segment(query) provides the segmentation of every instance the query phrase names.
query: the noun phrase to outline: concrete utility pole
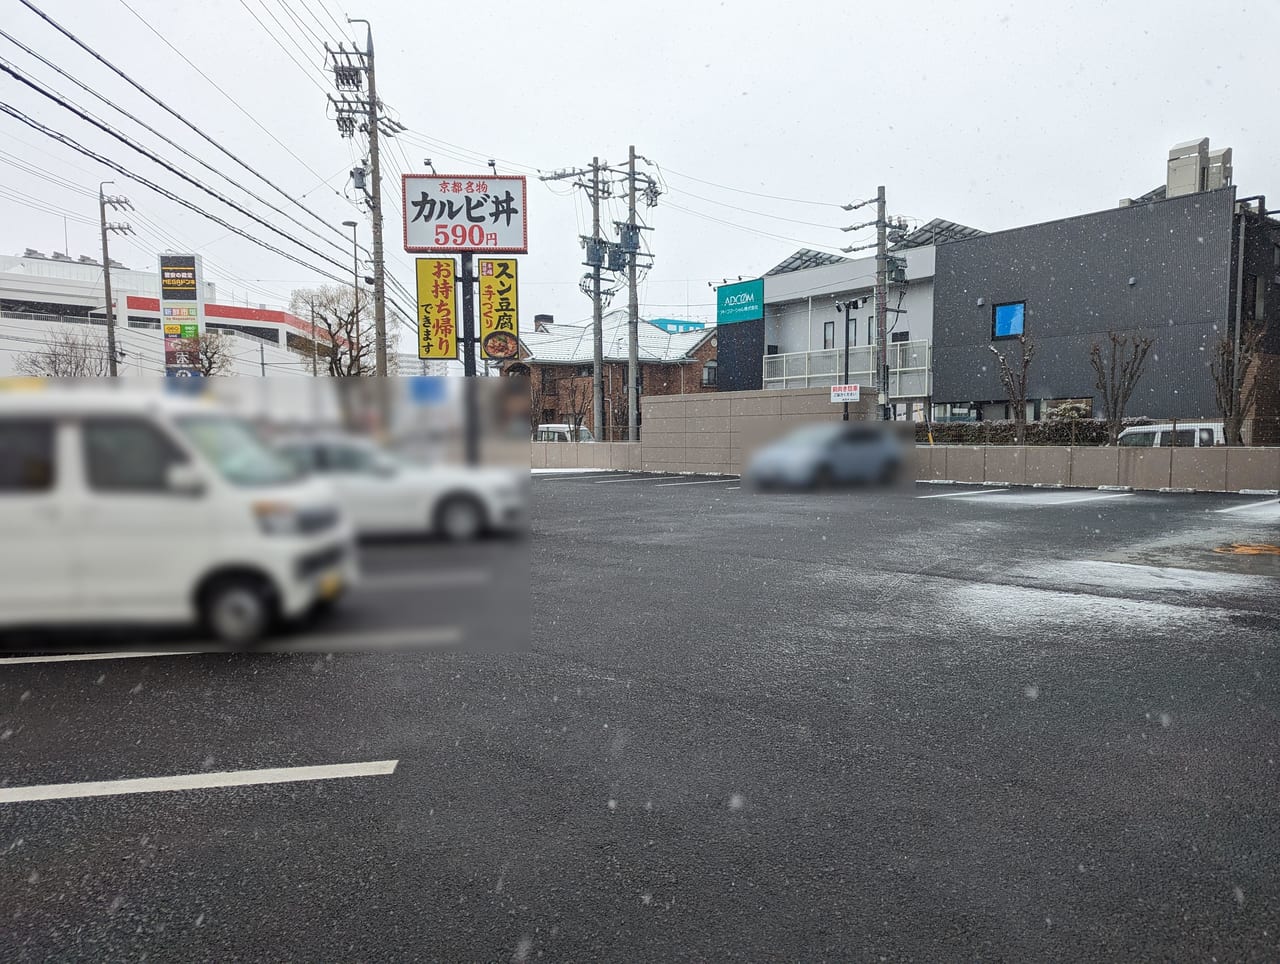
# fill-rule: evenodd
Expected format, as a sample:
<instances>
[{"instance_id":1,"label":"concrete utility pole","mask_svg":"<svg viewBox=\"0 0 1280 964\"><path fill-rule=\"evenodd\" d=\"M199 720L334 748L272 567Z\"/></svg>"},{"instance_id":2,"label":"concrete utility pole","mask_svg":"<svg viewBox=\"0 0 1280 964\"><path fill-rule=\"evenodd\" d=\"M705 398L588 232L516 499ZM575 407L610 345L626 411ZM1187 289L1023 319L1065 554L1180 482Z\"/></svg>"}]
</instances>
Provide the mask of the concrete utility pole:
<instances>
[{"instance_id":1,"label":"concrete utility pole","mask_svg":"<svg viewBox=\"0 0 1280 964\"><path fill-rule=\"evenodd\" d=\"M387 350L383 250L383 226L379 139L380 105L377 96L375 63L371 24L366 20L348 17L348 22L366 24L367 38L364 67L368 82L367 115L366 123L369 147L371 190L369 195L373 235L372 248L374 275L374 303L376 340L375 353L377 377L384 378L387 374Z\"/></svg>"},{"instance_id":2,"label":"concrete utility pole","mask_svg":"<svg viewBox=\"0 0 1280 964\"><path fill-rule=\"evenodd\" d=\"M629 149L628 173L629 177L628 236L625 243L631 245L627 266L627 279L629 295L629 307L628 330L629 334L627 399L628 403L628 440L635 443L639 438L639 393L638 389L639 369L638 337L639 331L639 313L637 279L637 266L639 232L636 223L637 209L636 151L633 144Z\"/></svg>"},{"instance_id":3,"label":"concrete utility pole","mask_svg":"<svg viewBox=\"0 0 1280 964\"><path fill-rule=\"evenodd\" d=\"M592 258L593 338L593 432L599 440L604 441L602 434L604 404L603 385L603 348L601 280L600 193L600 165L598 156L592 160L592 240L595 246L595 254Z\"/></svg>"},{"instance_id":4,"label":"concrete utility pole","mask_svg":"<svg viewBox=\"0 0 1280 964\"><path fill-rule=\"evenodd\" d=\"M114 181L102 181L100 185L99 200L104 287L107 334L108 369L110 377L118 377L118 353L115 335L115 316L111 288L108 234L114 232L124 234L133 232L129 224L107 223L106 210L109 205L114 209L131 209L132 205L126 198L106 196L104 188L108 184L114 184Z\"/></svg>"},{"instance_id":5,"label":"concrete utility pole","mask_svg":"<svg viewBox=\"0 0 1280 964\"><path fill-rule=\"evenodd\" d=\"M885 188L882 184L877 191L875 304L876 314L878 378L882 419L889 420L891 411L889 396L889 375L887 355L887 282L888 278L887 225Z\"/></svg>"}]
</instances>

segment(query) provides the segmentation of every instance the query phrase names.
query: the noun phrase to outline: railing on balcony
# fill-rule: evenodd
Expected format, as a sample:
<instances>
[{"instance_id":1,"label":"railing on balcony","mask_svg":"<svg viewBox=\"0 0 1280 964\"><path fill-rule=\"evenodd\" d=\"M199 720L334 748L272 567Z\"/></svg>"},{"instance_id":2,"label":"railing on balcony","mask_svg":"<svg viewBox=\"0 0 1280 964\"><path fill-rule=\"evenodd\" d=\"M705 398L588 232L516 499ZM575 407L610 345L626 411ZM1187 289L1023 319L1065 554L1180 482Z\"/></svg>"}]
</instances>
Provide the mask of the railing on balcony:
<instances>
[{"instance_id":1,"label":"railing on balcony","mask_svg":"<svg viewBox=\"0 0 1280 964\"><path fill-rule=\"evenodd\" d=\"M763 388L771 389L820 388L840 383L845 379L841 348L766 356L763 360ZM890 343L886 352L889 375L888 394L890 398L928 398L931 394L931 345L925 341ZM848 360L849 382L875 390L879 389L876 367L876 346L850 346Z\"/></svg>"}]
</instances>

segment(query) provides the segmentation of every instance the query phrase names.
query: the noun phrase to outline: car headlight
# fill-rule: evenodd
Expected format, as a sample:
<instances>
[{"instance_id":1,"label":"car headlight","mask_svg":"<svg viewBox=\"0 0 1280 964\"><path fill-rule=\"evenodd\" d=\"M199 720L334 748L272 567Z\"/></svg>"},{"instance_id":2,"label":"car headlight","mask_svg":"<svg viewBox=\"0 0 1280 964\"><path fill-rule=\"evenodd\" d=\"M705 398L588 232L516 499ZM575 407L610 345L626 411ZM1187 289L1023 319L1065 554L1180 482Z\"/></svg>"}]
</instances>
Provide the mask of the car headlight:
<instances>
[{"instance_id":1,"label":"car headlight","mask_svg":"<svg viewBox=\"0 0 1280 964\"><path fill-rule=\"evenodd\" d=\"M263 501L253 503L253 512L260 528L265 535L297 535L303 531L302 518L296 507L288 503Z\"/></svg>"}]
</instances>

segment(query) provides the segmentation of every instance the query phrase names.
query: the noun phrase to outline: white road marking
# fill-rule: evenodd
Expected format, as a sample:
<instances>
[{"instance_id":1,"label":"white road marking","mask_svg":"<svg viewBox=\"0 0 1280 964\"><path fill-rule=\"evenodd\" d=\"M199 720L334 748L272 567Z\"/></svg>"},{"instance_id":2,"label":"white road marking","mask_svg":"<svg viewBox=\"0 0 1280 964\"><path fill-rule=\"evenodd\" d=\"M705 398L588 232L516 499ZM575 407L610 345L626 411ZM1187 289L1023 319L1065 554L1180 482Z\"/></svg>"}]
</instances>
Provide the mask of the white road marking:
<instances>
[{"instance_id":1,"label":"white road marking","mask_svg":"<svg viewBox=\"0 0 1280 964\"><path fill-rule=\"evenodd\" d=\"M1132 496L1136 493L1128 492L1126 493L1112 493L1101 495L1086 496L1077 498L1066 499L1045 503L1045 505L1066 505L1086 502L1127 498Z\"/></svg>"},{"instance_id":2,"label":"white road marking","mask_svg":"<svg viewBox=\"0 0 1280 964\"><path fill-rule=\"evenodd\" d=\"M1218 513L1230 513L1240 511L1258 510L1266 507L1280 504L1280 499L1272 499L1260 502L1252 502L1221 509L1213 510Z\"/></svg>"},{"instance_id":3,"label":"white road marking","mask_svg":"<svg viewBox=\"0 0 1280 964\"><path fill-rule=\"evenodd\" d=\"M741 486L739 485L734 485L725 490L727 491L731 491L736 490L741 488Z\"/></svg>"},{"instance_id":4,"label":"white road marking","mask_svg":"<svg viewBox=\"0 0 1280 964\"><path fill-rule=\"evenodd\" d=\"M454 572L434 572L424 573L402 572L390 575L365 575L351 590L354 595L367 590L376 592L409 589L451 588L460 586L479 585L484 584L492 579L492 573L482 570L462 570Z\"/></svg>"},{"instance_id":5,"label":"white road marking","mask_svg":"<svg viewBox=\"0 0 1280 964\"><path fill-rule=\"evenodd\" d=\"M973 496L1002 492L1007 490L1003 488L995 489L975 490L956 492L950 492L916 497L919 499L960 498L960 497Z\"/></svg>"},{"instance_id":6,"label":"white road marking","mask_svg":"<svg viewBox=\"0 0 1280 964\"><path fill-rule=\"evenodd\" d=\"M0 804L48 800L233 787L391 775L395 770L399 760L381 760L372 762L201 773L160 777L12 787L0 788Z\"/></svg>"},{"instance_id":7,"label":"white road marking","mask_svg":"<svg viewBox=\"0 0 1280 964\"><path fill-rule=\"evenodd\" d=\"M336 652L355 652L422 648L460 644L464 638L462 628L456 627L409 628L347 633L314 634L268 639L247 653ZM0 668L14 665L157 657L223 654L235 651L214 648L206 644L193 644L188 650L135 651L0 658Z\"/></svg>"},{"instance_id":8,"label":"white road marking","mask_svg":"<svg viewBox=\"0 0 1280 964\"><path fill-rule=\"evenodd\" d=\"M609 469L593 468L532 468L530 471L531 475L559 475L596 473L613 471Z\"/></svg>"},{"instance_id":9,"label":"white road marking","mask_svg":"<svg viewBox=\"0 0 1280 964\"><path fill-rule=\"evenodd\" d=\"M587 474L565 475L559 475L543 479L539 484L540 485L555 483L579 481L588 481L597 476L604 474L618 474L618 470L603 470L599 472L594 472Z\"/></svg>"},{"instance_id":10,"label":"white road marking","mask_svg":"<svg viewBox=\"0 0 1280 964\"><path fill-rule=\"evenodd\" d=\"M79 654L67 654L6 658L0 658L0 666L24 664L31 664L82 661L95 661L117 659L194 655L194 651L131 651L127 652L114 652Z\"/></svg>"},{"instance_id":11,"label":"white road marking","mask_svg":"<svg viewBox=\"0 0 1280 964\"><path fill-rule=\"evenodd\" d=\"M620 479L613 479L596 481L592 484L609 484L623 482L639 482L654 481L657 479L672 477L670 475L660 474L655 475L647 475L639 477L632 477Z\"/></svg>"},{"instance_id":12,"label":"white road marking","mask_svg":"<svg viewBox=\"0 0 1280 964\"><path fill-rule=\"evenodd\" d=\"M665 487L675 485L691 485L714 484L722 484L728 482L733 482L740 481L738 477L732 477L732 478L679 482L660 483L657 487Z\"/></svg>"}]
</instances>

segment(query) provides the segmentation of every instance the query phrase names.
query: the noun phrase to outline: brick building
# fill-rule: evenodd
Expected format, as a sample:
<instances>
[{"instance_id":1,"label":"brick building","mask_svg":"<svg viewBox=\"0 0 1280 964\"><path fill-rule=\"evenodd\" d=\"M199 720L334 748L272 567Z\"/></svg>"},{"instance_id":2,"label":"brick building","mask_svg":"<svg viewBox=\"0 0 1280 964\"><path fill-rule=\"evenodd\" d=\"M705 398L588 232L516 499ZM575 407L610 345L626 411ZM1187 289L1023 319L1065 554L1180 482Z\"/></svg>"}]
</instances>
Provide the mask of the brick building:
<instances>
[{"instance_id":1,"label":"brick building","mask_svg":"<svg viewBox=\"0 0 1280 964\"><path fill-rule=\"evenodd\" d=\"M532 329L521 334L521 360L506 366L505 371L530 376L533 415L538 423L559 422L584 425L600 440L624 440L627 434L628 311L620 309L604 313L603 325L605 424L600 432L593 423L592 384L594 344L591 321L559 325L549 316L539 315ZM716 334L714 326L685 332L641 318L639 338L640 378L640 420L643 424L644 395L674 395L717 391Z\"/></svg>"}]
</instances>

